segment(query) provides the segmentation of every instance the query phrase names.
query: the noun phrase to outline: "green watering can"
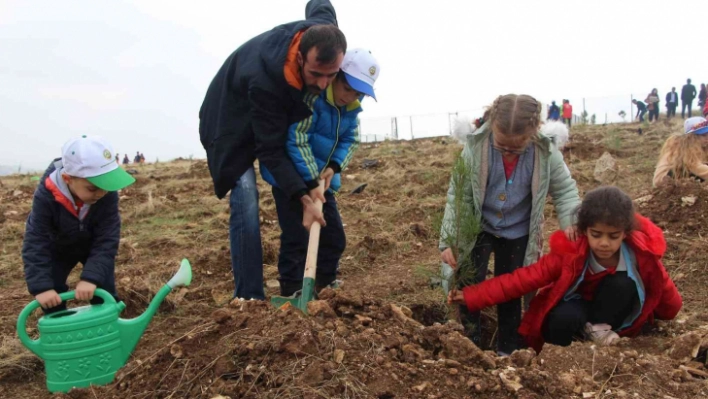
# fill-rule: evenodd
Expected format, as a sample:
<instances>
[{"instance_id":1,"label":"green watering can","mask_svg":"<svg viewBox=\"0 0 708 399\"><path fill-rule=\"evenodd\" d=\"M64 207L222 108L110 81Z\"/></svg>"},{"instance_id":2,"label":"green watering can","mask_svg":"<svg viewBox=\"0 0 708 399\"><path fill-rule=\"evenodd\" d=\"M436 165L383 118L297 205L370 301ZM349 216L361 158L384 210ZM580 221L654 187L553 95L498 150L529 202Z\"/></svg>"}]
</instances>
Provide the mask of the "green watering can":
<instances>
[{"instance_id":1,"label":"green watering can","mask_svg":"<svg viewBox=\"0 0 708 399\"><path fill-rule=\"evenodd\" d=\"M26 322L29 315L40 306L36 300L27 305L20 314L17 323L17 332L22 343L29 349L45 361L47 387L50 392L67 392L73 388L83 388L92 385L104 385L112 382L117 371L124 366L148 324L164 299L175 287L189 286L192 278L191 266L187 259L183 259L179 271L157 293L144 313L134 319L120 319L119 314L126 307L123 302L116 302L112 295L99 288L94 294L103 299L103 304L72 308L43 316L38 321L39 338L33 341L26 333ZM75 291L60 293L62 301L75 299Z\"/></svg>"}]
</instances>

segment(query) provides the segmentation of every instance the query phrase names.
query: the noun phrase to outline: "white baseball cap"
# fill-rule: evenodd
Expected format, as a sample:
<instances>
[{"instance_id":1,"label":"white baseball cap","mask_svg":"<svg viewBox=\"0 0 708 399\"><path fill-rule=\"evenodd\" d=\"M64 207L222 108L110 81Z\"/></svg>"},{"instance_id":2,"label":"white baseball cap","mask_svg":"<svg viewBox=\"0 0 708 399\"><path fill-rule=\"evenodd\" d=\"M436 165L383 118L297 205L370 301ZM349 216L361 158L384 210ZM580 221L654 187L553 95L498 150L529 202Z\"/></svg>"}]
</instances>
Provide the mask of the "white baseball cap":
<instances>
[{"instance_id":1,"label":"white baseball cap","mask_svg":"<svg viewBox=\"0 0 708 399\"><path fill-rule=\"evenodd\" d=\"M352 49L347 51L342 62L341 69L344 73L348 84L355 90L376 99L373 86L380 73L380 67L376 59L372 56L370 51L363 49Z\"/></svg>"},{"instance_id":2,"label":"white baseball cap","mask_svg":"<svg viewBox=\"0 0 708 399\"><path fill-rule=\"evenodd\" d=\"M103 138L96 136L89 137L85 135L68 141L62 148L62 163L66 174L73 177L84 178L100 189L107 191L116 191L124 188L134 183L135 179L116 163L112 146Z\"/></svg>"},{"instance_id":3,"label":"white baseball cap","mask_svg":"<svg viewBox=\"0 0 708 399\"><path fill-rule=\"evenodd\" d=\"M684 128L685 134L691 134L702 135L708 133L708 122L706 118L700 117L692 117L687 119L684 123Z\"/></svg>"}]
</instances>

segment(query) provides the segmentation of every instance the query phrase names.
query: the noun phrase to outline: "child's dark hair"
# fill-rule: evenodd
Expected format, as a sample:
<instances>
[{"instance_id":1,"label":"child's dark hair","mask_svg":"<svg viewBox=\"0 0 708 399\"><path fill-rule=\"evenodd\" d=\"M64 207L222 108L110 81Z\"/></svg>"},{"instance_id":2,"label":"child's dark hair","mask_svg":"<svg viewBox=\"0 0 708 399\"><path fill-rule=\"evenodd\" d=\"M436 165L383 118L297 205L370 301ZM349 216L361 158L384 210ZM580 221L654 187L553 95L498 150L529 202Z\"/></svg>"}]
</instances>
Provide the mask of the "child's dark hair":
<instances>
[{"instance_id":1,"label":"child's dark hair","mask_svg":"<svg viewBox=\"0 0 708 399\"><path fill-rule=\"evenodd\" d=\"M489 110L489 116L487 120L490 121L492 126L499 130L501 134L510 135L524 135L531 131L536 134L541 122L540 117L542 108L541 103L534 98L528 95L507 94L503 96L499 96L493 103Z\"/></svg>"},{"instance_id":2,"label":"child's dark hair","mask_svg":"<svg viewBox=\"0 0 708 399\"><path fill-rule=\"evenodd\" d=\"M585 195L577 213L577 226L579 231L585 233L587 229L599 223L623 229L627 233L631 232L635 227L635 213L632 199L619 188L612 186L604 186L595 189L589 192Z\"/></svg>"}]
</instances>

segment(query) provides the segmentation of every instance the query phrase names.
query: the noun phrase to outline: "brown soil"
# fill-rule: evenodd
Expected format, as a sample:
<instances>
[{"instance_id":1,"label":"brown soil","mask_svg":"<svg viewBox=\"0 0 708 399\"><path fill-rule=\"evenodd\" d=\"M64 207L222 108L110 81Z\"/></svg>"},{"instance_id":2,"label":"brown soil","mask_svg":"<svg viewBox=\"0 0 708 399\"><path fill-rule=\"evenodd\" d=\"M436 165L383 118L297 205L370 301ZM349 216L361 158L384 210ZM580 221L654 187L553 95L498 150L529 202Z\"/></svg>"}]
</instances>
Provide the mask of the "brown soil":
<instances>
[{"instance_id":1,"label":"brown soil","mask_svg":"<svg viewBox=\"0 0 708 399\"><path fill-rule=\"evenodd\" d=\"M504 359L487 350L494 347L496 311L489 309L483 313L484 346L479 350L460 334L461 326L452 320L455 311L444 305L442 293L429 282L440 266L434 222L443 209L451 165L462 147L446 139L362 145L350 168L343 173L343 188L338 200L349 242L340 265L343 290L326 292L305 317L293 308L278 310L266 303L230 301L233 290L228 243L228 202L215 199L205 161L178 161L138 167L137 184L121 192L123 230L115 274L119 293L128 306L121 317L140 315L158 288L172 276L182 256L191 259L195 271L192 286L168 297L114 384L52 396L44 388L43 363L18 344L14 328L17 315L30 298L25 288L20 256L23 232L35 184L26 175L3 178L0 200L0 398L208 398L431 398L695 398L708 396L705 374L708 316L705 289L708 279L705 233L706 191L698 184L684 184L657 191L650 190L655 160L664 138L679 125L658 124L645 127L643 136L635 134L639 125L574 127L565 157L582 193L597 186L592 177L595 159L608 150L617 160L620 170L616 184L635 198L654 196L638 202L638 209L665 229L669 249L663 261L684 298L684 308L675 320L648 327L639 339L623 339L617 347L604 348L578 342L567 348L548 346L538 355L524 350ZM265 279L275 279L280 232L270 189L260 184ZM549 204L546 234L558 227ZM696 196L693 206L682 206L682 197ZM380 161L375 167L363 168L364 159ZM363 183L369 184L361 194L348 194ZM69 278L71 286L77 282L78 270ZM272 296L279 291L274 287L266 291Z\"/></svg>"}]
</instances>

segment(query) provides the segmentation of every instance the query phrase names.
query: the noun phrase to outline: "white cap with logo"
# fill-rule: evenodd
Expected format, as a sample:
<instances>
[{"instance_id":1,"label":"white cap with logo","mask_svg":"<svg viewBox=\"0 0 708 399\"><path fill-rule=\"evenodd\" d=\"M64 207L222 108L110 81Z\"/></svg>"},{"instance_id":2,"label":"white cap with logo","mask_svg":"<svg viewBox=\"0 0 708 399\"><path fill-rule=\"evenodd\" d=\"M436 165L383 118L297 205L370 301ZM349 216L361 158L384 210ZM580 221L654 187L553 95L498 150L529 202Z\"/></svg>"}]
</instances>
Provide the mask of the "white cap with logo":
<instances>
[{"instance_id":1,"label":"white cap with logo","mask_svg":"<svg viewBox=\"0 0 708 399\"><path fill-rule=\"evenodd\" d=\"M370 51L363 49L352 49L347 51L342 62L341 69L344 73L348 84L355 90L376 99L373 86L380 73L380 67L377 61L372 55Z\"/></svg>"},{"instance_id":2,"label":"white cap with logo","mask_svg":"<svg viewBox=\"0 0 708 399\"><path fill-rule=\"evenodd\" d=\"M66 174L73 177L84 178L100 189L107 191L116 191L124 188L134 183L135 179L116 163L112 146L103 138L96 136L89 137L85 135L68 141L62 148L62 163Z\"/></svg>"}]
</instances>

